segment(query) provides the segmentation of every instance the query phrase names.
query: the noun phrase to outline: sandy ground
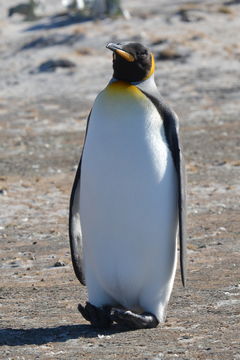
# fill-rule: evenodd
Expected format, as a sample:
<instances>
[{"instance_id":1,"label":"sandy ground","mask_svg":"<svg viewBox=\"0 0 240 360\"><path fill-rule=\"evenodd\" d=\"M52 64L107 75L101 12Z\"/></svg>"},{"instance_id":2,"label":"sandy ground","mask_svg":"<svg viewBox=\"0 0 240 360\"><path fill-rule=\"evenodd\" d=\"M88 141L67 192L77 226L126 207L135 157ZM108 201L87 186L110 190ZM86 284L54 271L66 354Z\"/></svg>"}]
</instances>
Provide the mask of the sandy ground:
<instances>
[{"instance_id":1,"label":"sandy ground","mask_svg":"<svg viewBox=\"0 0 240 360\"><path fill-rule=\"evenodd\" d=\"M131 20L107 19L95 22L79 22L55 15L61 11L60 1L47 2L43 18L33 22L24 22L21 16L6 17L6 7L18 3L12 0L0 3L0 138L1 156L0 189L1 213L0 272L0 312L1 316L0 343L0 359L137 359L146 360L169 359L240 359L239 339L240 325L239 216L240 139L239 134L240 92L239 77L240 55L239 35L240 31L240 1L183 1L151 0L143 3L133 0L123 2L132 14ZM156 81L163 95L179 114L187 167L188 183L188 282L186 290L182 288L178 271L168 311L167 323L152 330L126 331L117 326L107 332L94 331L77 313L77 303L86 301L86 293L75 278L71 265L67 229L69 195L83 139L87 116L94 98L111 77L111 53L105 49L106 42L125 39L141 41L150 47L156 56ZM52 72L40 72L38 66L51 59L67 59L77 66L70 68L60 68Z\"/></svg>"}]
</instances>

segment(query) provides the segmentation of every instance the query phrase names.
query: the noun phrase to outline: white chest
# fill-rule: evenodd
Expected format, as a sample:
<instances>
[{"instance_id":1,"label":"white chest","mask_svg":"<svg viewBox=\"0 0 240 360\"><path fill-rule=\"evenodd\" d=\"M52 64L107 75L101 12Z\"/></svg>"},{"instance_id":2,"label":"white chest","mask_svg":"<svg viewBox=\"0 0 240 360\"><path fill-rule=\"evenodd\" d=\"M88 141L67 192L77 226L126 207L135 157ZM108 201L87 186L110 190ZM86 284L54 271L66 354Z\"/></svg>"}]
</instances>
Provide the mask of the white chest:
<instances>
[{"instance_id":1,"label":"white chest","mask_svg":"<svg viewBox=\"0 0 240 360\"><path fill-rule=\"evenodd\" d=\"M105 90L98 97L94 105L91 116L82 159L81 178L80 209L88 289L90 294L95 292L97 284L114 297L116 293L120 303L137 304L143 285L151 281L158 284L157 294L162 283L170 278L175 262L177 219L177 188L176 173L170 151L166 142L162 120L155 106L140 92L127 88L109 92Z\"/></svg>"},{"instance_id":2,"label":"white chest","mask_svg":"<svg viewBox=\"0 0 240 360\"><path fill-rule=\"evenodd\" d=\"M154 105L143 94L135 96L129 91L110 94L105 90L98 97L94 105L92 112L84 151L83 161L88 168L90 172L107 177L112 176L116 178L127 176L128 181L138 177L143 177L153 181L159 182L166 172L167 164L170 160L170 168L172 163L171 156L166 141L162 119Z\"/></svg>"}]
</instances>

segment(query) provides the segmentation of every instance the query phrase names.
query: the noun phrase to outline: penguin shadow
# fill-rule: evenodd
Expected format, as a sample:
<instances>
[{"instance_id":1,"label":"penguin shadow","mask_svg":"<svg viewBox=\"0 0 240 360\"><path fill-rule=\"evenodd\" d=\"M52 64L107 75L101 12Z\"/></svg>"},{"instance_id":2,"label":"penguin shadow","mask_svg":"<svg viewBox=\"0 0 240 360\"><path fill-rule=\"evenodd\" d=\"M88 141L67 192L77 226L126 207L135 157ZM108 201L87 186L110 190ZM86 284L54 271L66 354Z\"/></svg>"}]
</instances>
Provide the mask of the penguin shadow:
<instances>
[{"instance_id":1,"label":"penguin shadow","mask_svg":"<svg viewBox=\"0 0 240 360\"><path fill-rule=\"evenodd\" d=\"M93 20L91 17L86 17L79 14L75 14L61 13L62 14L57 14L43 19L43 21L27 28L23 31L26 32L36 31L43 30L49 30L68 26Z\"/></svg>"},{"instance_id":2,"label":"penguin shadow","mask_svg":"<svg viewBox=\"0 0 240 360\"><path fill-rule=\"evenodd\" d=\"M113 334L130 331L129 330L119 325L115 324L108 330L100 330L94 328L90 325L83 325L65 325L53 327L47 327L24 329L16 329L10 328L0 329L0 346L5 346L3 345L12 346L37 345L42 345L46 344L50 342L67 342L65 341L81 338L94 338L115 335Z\"/></svg>"}]
</instances>

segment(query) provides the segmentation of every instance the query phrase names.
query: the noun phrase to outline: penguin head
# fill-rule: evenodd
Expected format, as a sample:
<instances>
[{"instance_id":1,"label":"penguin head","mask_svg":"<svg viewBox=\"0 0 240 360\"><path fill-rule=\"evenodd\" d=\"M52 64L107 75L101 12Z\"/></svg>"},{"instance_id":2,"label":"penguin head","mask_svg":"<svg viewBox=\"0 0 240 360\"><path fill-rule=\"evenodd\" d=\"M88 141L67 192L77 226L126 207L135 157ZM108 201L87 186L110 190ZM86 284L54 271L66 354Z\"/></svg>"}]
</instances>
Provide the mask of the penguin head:
<instances>
[{"instance_id":1,"label":"penguin head","mask_svg":"<svg viewBox=\"0 0 240 360\"><path fill-rule=\"evenodd\" d=\"M154 72L154 57L152 53L144 46L139 43L129 42L127 43L109 43L106 47L113 51L113 77L116 79L128 82L140 82L145 80L151 76Z\"/></svg>"}]
</instances>

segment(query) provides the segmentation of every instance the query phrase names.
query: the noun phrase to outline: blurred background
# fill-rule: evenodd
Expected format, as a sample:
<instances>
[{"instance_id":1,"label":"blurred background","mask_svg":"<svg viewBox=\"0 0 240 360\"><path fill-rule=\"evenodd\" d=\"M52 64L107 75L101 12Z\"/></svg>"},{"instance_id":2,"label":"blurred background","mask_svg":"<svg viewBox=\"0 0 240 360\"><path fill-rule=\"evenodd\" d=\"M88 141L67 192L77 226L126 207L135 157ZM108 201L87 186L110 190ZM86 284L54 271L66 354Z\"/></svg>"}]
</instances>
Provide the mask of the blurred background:
<instances>
[{"instance_id":1,"label":"blurred background","mask_svg":"<svg viewBox=\"0 0 240 360\"><path fill-rule=\"evenodd\" d=\"M22 359L74 359L81 355L81 359L112 359L115 353L122 359L161 359L183 358L190 359L238 359L240 286L239 259L239 195L240 143L239 133L240 93L239 77L240 59L240 1L234 0L191 1L175 0L83 1L54 0L25 1L0 1L0 142L1 156L0 171L1 235L0 248L1 318L0 342L3 347L3 359L18 357ZM85 302L86 292L76 280L71 265L67 229L69 196L81 150L88 113L97 94L106 86L112 75L112 54L105 47L108 42L124 40L140 41L152 50L156 59L156 82L162 94L179 115L182 139L186 161L188 184L188 249L189 265L187 290L182 289L178 272L168 314L167 324L152 331L98 333L91 330L76 311L78 301Z\"/></svg>"}]
</instances>

